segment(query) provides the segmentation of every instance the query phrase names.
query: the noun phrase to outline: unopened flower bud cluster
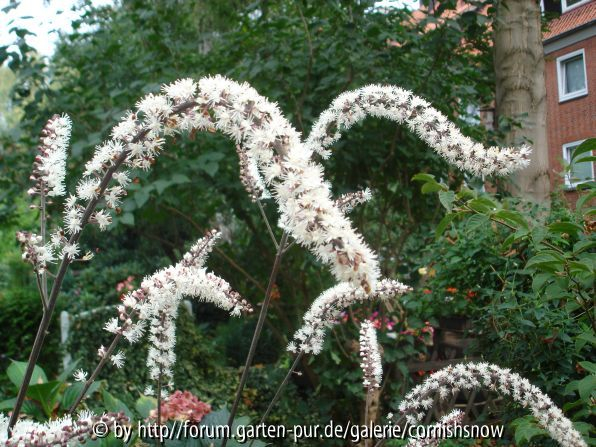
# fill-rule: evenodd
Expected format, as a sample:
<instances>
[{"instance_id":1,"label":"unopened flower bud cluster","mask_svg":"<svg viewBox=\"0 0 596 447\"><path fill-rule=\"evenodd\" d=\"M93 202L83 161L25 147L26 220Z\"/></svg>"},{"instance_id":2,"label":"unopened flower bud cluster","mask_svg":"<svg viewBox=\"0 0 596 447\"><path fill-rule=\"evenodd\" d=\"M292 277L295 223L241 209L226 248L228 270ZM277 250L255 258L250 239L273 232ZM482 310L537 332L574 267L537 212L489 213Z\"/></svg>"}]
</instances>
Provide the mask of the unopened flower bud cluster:
<instances>
[{"instance_id":1,"label":"unopened flower bud cluster","mask_svg":"<svg viewBox=\"0 0 596 447\"><path fill-rule=\"evenodd\" d=\"M408 423L414 425L420 423L428 409L432 407L435 396L444 399L452 396L463 390L485 389L510 398L524 408L528 408L541 426L548 431L551 437L563 447L587 447L586 443L570 421L548 396L526 379L508 369L486 363L467 363L447 367L432 374L421 384L417 386L409 392L399 406L400 412L405 416Z\"/></svg>"},{"instance_id":2,"label":"unopened flower bud cluster","mask_svg":"<svg viewBox=\"0 0 596 447\"><path fill-rule=\"evenodd\" d=\"M129 424L129 418L122 413L106 413L102 415L96 415L88 411L82 411L76 420L68 416L42 423L37 422L27 419L20 419L12 429L11 437L7 438L9 418L0 413L0 445L7 447L44 446L73 446L84 445L88 440L97 439L92 427L97 423L101 423L108 427Z\"/></svg>"},{"instance_id":3,"label":"unopened flower bud cluster","mask_svg":"<svg viewBox=\"0 0 596 447\"><path fill-rule=\"evenodd\" d=\"M363 372L363 385L369 392L380 387L382 378L382 362L375 328L371 321L364 321L361 326L360 331L360 350L361 368Z\"/></svg>"},{"instance_id":4,"label":"unopened flower bud cluster","mask_svg":"<svg viewBox=\"0 0 596 447\"><path fill-rule=\"evenodd\" d=\"M444 416L432 427L427 431L430 433L444 433L443 427L460 425L463 421L465 414L459 410L454 410L451 412ZM407 447L434 447L439 446L442 439L436 436L428 436L430 437L410 438L406 446Z\"/></svg>"}]
</instances>

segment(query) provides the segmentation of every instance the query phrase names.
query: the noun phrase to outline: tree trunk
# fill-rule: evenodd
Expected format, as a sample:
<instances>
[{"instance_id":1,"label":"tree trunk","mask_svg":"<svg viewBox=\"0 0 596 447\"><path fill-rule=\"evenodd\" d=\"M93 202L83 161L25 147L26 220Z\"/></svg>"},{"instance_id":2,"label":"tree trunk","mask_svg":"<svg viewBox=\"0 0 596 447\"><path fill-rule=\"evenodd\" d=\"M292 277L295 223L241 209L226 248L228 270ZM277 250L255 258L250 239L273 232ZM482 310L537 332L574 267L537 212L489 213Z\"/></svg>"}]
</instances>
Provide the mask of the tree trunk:
<instances>
[{"instance_id":1,"label":"tree trunk","mask_svg":"<svg viewBox=\"0 0 596 447\"><path fill-rule=\"evenodd\" d=\"M513 125L505 130L505 142L510 145L530 144L533 148L529 167L513 176L510 189L513 193L529 200L548 203L550 187L548 163L548 152L546 126L546 91L544 70L545 66L541 27L541 12L538 0L496 0L497 11L494 26L494 47L495 55L494 62L496 78L496 107L497 117L504 117L522 126Z\"/></svg>"}]
</instances>

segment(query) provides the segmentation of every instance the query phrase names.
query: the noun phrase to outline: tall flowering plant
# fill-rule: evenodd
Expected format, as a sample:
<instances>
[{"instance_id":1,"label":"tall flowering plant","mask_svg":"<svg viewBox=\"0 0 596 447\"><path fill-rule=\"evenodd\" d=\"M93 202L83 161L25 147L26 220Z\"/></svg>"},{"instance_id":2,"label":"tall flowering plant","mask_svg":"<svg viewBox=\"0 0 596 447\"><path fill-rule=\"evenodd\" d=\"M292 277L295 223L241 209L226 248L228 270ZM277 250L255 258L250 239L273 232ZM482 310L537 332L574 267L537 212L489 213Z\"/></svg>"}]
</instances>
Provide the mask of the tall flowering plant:
<instances>
[{"instance_id":1,"label":"tall flowering plant","mask_svg":"<svg viewBox=\"0 0 596 447\"><path fill-rule=\"evenodd\" d=\"M65 196L65 163L71 123L68 117L53 116L44 129L33 169L31 194L40 198L34 205L40 212L40 233L20 232L17 237L23 248L23 258L33 266L44 312L11 417L0 419L3 439L13 444L38 442L51 431L46 425L34 425L18 417L69 267L75 262L90 260L92 256L81 248L82 231L90 224L106 231L129 186L133 170L148 170L164 149L167 137L186 132L221 131L236 144L240 165L240 178L251 199L263 211L261 201L272 198L278 206L282 236L277 239L268 220L264 222L276 249L275 259L228 424L232 424L254 355L282 259L292 240L308 249L331 270L339 283L319 296L311 306L288 349L298 355L262 420L266 417L302 355L321 352L326 329L336 323L343 310L357 302L392 298L409 290L407 286L391 279L381 279L377 258L352 225L346 214L355 206L371 198L368 190L334 198L318 158L330 156L329 147L350 127L367 116L386 118L405 124L449 162L472 173L507 174L528 165L530 148L486 148L462 135L456 127L424 100L398 87L373 85L341 95L320 117L305 142L276 106L250 87L216 75L198 80L183 79L163 87L161 94L148 94L113 128L110 139L97 146L73 192L65 199L62 225L48 228L47 209L51 198ZM173 378L176 314L183 296L196 297L238 315L253 309L226 281L205 269L206 259L219 235L213 230L197 241L178 263L146 277L139 288L126 294L114 317L104 327L114 337L109 346L98 347L98 365L90 375L80 369L74 377L85 384L65 419L52 425L62 445L71 442L61 434L77 432L77 440L85 439L88 424L96 418L121 419L121 415L74 415L87 390L105 366L124 367L125 357L116 347L123 338L133 344L146 334L151 342L147 360L151 382L145 392L157 394L156 422L161 423L168 405L161 405ZM362 364L367 388L381 386L382 359L373 326L366 322L362 328ZM578 437L570 436L568 445L583 445ZM570 428L557 412L559 427ZM170 405L179 395L167 400ZM458 419L452 416L441 423ZM424 395L421 405L428 405Z\"/></svg>"}]
</instances>

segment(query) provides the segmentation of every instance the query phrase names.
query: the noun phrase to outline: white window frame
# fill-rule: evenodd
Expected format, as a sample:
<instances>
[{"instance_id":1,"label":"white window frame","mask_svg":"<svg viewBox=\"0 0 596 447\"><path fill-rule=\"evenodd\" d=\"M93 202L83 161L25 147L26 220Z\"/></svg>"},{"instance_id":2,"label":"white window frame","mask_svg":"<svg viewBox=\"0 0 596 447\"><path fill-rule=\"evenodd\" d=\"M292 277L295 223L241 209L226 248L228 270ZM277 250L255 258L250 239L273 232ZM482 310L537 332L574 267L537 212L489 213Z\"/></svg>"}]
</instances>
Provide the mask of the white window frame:
<instances>
[{"instance_id":1,"label":"white window frame","mask_svg":"<svg viewBox=\"0 0 596 447\"><path fill-rule=\"evenodd\" d=\"M563 144L562 147L563 159L567 164L571 165L571 157L568 157L568 147L574 147L578 146L587 139L582 139L584 140L580 140ZM564 177L565 179L565 185L567 189L574 189L578 184L586 181L587 180L582 180L574 182L567 173ZM595 177L594 166L594 162L589 162L591 169L591 178L594 179ZM582 154L586 156L592 155L591 153Z\"/></svg>"},{"instance_id":2,"label":"white window frame","mask_svg":"<svg viewBox=\"0 0 596 447\"><path fill-rule=\"evenodd\" d=\"M563 0L561 1L562 5L562 12L564 13L575 8L585 4L592 0L584 0L572 5L567 6L567 0Z\"/></svg>"},{"instance_id":3,"label":"white window frame","mask_svg":"<svg viewBox=\"0 0 596 447\"><path fill-rule=\"evenodd\" d=\"M559 57L556 59L558 84L559 102L562 102L586 95L588 94L588 82L586 66L586 58L584 48L577 50ZM582 55L584 73L585 87L581 90L571 93L565 94L565 77L564 62L577 56Z\"/></svg>"}]
</instances>

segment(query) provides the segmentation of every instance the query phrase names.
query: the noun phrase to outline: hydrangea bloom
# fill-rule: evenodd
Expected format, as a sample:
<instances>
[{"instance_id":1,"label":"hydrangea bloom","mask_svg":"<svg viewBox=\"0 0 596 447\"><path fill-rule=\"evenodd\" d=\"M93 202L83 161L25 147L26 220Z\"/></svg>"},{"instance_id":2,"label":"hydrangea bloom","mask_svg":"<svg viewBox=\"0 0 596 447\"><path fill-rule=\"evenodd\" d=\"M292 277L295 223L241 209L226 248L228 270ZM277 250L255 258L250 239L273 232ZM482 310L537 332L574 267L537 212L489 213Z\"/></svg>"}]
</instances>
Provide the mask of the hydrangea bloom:
<instances>
[{"instance_id":1,"label":"hydrangea bloom","mask_svg":"<svg viewBox=\"0 0 596 447\"><path fill-rule=\"evenodd\" d=\"M201 401L189 391L181 391L177 390L161 403L161 422L164 423L168 421L189 421L195 423L200 422L206 414L211 413L211 405ZM157 410L152 410L150 414L149 418L153 420L157 418Z\"/></svg>"}]
</instances>

